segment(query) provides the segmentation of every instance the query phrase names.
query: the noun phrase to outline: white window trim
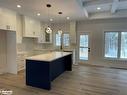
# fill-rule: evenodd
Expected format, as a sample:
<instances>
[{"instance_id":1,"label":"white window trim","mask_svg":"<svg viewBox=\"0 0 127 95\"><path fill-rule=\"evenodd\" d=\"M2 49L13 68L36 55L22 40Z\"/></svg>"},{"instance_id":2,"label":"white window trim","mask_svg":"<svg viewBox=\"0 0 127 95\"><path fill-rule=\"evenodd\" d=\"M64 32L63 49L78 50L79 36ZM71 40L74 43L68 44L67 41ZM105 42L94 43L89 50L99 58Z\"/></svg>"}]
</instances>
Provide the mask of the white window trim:
<instances>
[{"instance_id":1,"label":"white window trim","mask_svg":"<svg viewBox=\"0 0 127 95\"><path fill-rule=\"evenodd\" d=\"M64 34L68 34L69 36L69 45L67 46L64 45L64 42L63 43L64 48L65 47L69 47L70 45L70 34L68 33L63 33L63 35L64 37ZM65 40L63 38L65 37L61 38L63 39L63 41Z\"/></svg>"},{"instance_id":2,"label":"white window trim","mask_svg":"<svg viewBox=\"0 0 127 95\"><path fill-rule=\"evenodd\" d=\"M62 45L56 45L56 34L57 34L59 33L55 33L55 45L56 47L60 47Z\"/></svg>"},{"instance_id":3,"label":"white window trim","mask_svg":"<svg viewBox=\"0 0 127 95\"><path fill-rule=\"evenodd\" d=\"M103 36L104 34L103 39L103 43L104 41L103 48L103 55L104 59L109 60L116 60L123 61L127 61L127 58L120 58L121 48L121 33L123 32L127 32L127 31L123 30L125 31L116 31L112 30L114 31L108 30L110 31L104 31L103 34L104 32ZM105 57L105 33L107 32L118 32L118 51L117 58Z\"/></svg>"}]
</instances>

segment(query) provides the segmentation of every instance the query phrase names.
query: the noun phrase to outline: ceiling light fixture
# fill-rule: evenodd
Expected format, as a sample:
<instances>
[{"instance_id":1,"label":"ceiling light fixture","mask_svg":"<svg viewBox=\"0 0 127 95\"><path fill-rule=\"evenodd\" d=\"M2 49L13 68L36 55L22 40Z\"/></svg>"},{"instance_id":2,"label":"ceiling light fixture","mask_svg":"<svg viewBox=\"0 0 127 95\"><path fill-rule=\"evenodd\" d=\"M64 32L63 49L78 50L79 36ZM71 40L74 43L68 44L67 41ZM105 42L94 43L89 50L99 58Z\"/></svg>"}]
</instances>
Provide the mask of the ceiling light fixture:
<instances>
[{"instance_id":1,"label":"ceiling light fixture","mask_svg":"<svg viewBox=\"0 0 127 95\"><path fill-rule=\"evenodd\" d=\"M21 5L17 5L17 8L21 8Z\"/></svg>"},{"instance_id":2,"label":"ceiling light fixture","mask_svg":"<svg viewBox=\"0 0 127 95\"><path fill-rule=\"evenodd\" d=\"M97 10L101 10L101 7L97 7Z\"/></svg>"},{"instance_id":3,"label":"ceiling light fixture","mask_svg":"<svg viewBox=\"0 0 127 95\"><path fill-rule=\"evenodd\" d=\"M67 20L71 19L69 18L71 17L67 17Z\"/></svg>"},{"instance_id":4,"label":"ceiling light fixture","mask_svg":"<svg viewBox=\"0 0 127 95\"><path fill-rule=\"evenodd\" d=\"M59 34L61 38L60 41L61 45L60 46L60 50L64 49L63 48L62 43L62 36L63 32L60 28L58 31L58 35ZM63 13L62 12L58 12L59 15L61 16Z\"/></svg>"},{"instance_id":5,"label":"ceiling light fixture","mask_svg":"<svg viewBox=\"0 0 127 95\"><path fill-rule=\"evenodd\" d=\"M62 35L62 30L60 28L58 31L58 34ZM59 15L61 16L63 13L62 12L58 12Z\"/></svg>"},{"instance_id":6,"label":"ceiling light fixture","mask_svg":"<svg viewBox=\"0 0 127 95\"><path fill-rule=\"evenodd\" d=\"M64 14L62 12L58 12L58 14Z\"/></svg>"},{"instance_id":7,"label":"ceiling light fixture","mask_svg":"<svg viewBox=\"0 0 127 95\"><path fill-rule=\"evenodd\" d=\"M40 13L37 13L37 16L40 16Z\"/></svg>"},{"instance_id":8,"label":"ceiling light fixture","mask_svg":"<svg viewBox=\"0 0 127 95\"><path fill-rule=\"evenodd\" d=\"M51 21L53 21L52 17L50 20Z\"/></svg>"}]
</instances>

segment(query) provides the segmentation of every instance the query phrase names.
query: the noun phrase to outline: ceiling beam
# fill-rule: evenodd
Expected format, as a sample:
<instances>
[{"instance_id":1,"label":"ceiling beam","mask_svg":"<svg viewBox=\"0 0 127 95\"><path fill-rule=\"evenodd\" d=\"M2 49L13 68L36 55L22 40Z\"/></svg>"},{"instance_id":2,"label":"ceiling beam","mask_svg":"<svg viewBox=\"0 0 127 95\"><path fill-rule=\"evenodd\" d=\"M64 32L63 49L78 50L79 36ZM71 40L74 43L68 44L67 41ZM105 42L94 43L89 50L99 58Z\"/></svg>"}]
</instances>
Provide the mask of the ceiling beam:
<instances>
[{"instance_id":1,"label":"ceiling beam","mask_svg":"<svg viewBox=\"0 0 127 95\"><path fill-rule=\"evenodd\" d=\"M107 4L112 4L113 0L93 0L86 2L87 1L83 1L83 6L87 7L90 6L98 5Z\"/></svg>"},{"instance_id":2,"label":"ceiling beam","mask_svg":"<svg viewBox=\"0 0 127 95\"><path fill-rule=\"evenodd\" d=\"M78 3L81 9L84 13L84 14L88 19L89 15L88 12L84 6L83 7L82 0L76 0Z\"/></svg>"},{"instance_id":3,"label":"ceiling beam","mask_svg":"<svg viewBox=\"0 0 127 95\"><path fill-rule=\"evenodd\" d=\"M111 12L112 14L116 12L118 7L119 1L120 0L113 0L112 7L111 8Z\"/></svg>"},{"instance_id":4,"label":"ceiling beam","mask_svg":"<svg viewBox=\"0 0 127 95\"><path fill-rule=\"evenodd\" d=\"M88 10L87 12L86 8L83 8L84 13L87 18L89 17Z\"/></svg>"}]
</instances>

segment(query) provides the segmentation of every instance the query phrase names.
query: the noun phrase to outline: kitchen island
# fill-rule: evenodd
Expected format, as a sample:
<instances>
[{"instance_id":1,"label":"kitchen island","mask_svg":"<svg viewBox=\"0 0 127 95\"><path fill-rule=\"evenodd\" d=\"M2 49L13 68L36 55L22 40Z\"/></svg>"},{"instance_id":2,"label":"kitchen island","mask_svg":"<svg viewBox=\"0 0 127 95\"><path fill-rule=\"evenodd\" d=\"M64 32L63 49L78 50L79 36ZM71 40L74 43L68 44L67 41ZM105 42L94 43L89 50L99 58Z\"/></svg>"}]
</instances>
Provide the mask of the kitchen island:
<instances>
[{"instance_id":1,"label":"kitchen island","mask_svg":"<svg viewBox=\"0 0 127 95\"><path fill-rule=\"evenodd\" d=\"M26 60L26 85L36 87L45 89L50 90L51 88L51 81L52 81L65 71L71 71L72 69L72 53L68 52L51 52L49 53L43 54L30 57L29 56Z\"/></svg>"}]
</instances>

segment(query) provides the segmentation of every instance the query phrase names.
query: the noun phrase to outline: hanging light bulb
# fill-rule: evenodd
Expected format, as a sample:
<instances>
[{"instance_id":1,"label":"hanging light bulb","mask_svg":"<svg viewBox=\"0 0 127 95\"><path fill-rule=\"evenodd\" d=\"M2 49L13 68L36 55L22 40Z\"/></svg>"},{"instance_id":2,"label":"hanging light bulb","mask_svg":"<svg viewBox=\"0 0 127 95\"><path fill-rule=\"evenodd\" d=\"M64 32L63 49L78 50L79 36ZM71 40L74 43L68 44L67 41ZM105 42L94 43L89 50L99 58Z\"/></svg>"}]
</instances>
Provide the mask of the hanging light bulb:
<instances>
[{"instance_id":1,"label":"hanging light bulb","mask_svg":"<svg viewBox=\"0 0 127 95\"><path fill-rule=\"evenodd\" d=\"M61 28L59 31L58 29L58 34L61 35L62 35L63 30L62 32Z\"/></svg>"},{"instance_id":2,"label":"hanging light bulb","mask_svg":"<svg viewBox=\"0 0 127 95\"><path fill-rule=\"evenodd\" d=\"M50 34L51 32L52 34L52 31L50 27L48 26L46 29L46 33Z\"/></svg>"}]
</instances>

